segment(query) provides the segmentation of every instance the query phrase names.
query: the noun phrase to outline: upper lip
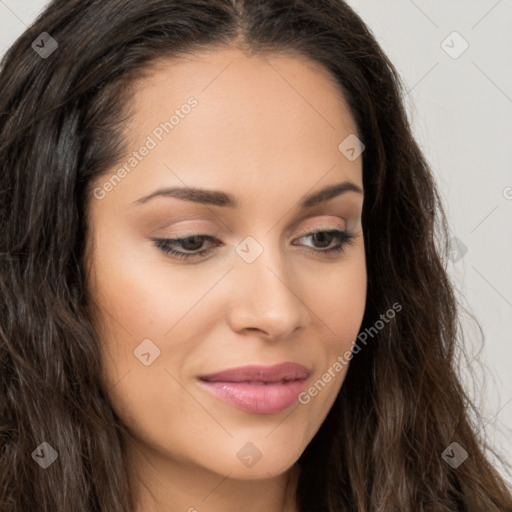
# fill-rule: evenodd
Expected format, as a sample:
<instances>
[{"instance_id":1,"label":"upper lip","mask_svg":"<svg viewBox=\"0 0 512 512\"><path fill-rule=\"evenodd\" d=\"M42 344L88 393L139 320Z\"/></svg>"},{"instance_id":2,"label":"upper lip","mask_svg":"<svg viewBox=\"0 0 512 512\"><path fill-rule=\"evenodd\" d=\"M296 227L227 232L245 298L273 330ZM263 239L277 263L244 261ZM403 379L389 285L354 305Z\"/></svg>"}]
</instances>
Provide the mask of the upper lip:
<instances>
[{"instance_id":1,"label":"upper lip","mask_svg":"<svg viewBox=\"0 0 512 512\"><path fill-rule=\"evenodd\" d=\"M201 380L212 382L266 382L270 383L274 382L304 379L308 377L310 373L309 369L303 365L290 362L270 366L250 365L224 370L216 373L199 376Z\"/></svg>"}]
</instances>

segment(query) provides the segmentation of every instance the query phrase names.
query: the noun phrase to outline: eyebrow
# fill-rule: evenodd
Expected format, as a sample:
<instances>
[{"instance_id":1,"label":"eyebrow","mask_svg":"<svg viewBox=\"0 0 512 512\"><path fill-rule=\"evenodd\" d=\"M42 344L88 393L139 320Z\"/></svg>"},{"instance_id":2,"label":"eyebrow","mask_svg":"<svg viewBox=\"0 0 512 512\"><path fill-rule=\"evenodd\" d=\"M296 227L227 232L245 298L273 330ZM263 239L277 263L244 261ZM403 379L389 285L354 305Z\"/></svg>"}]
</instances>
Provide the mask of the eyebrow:
<instances>
[{"instance_id":1,"label":"eyebrow","mask_svg":"<svg viewBox=\"0 0 512 512\"><path fill-rule=\"evenodd\" d=\"M156 197L160 196L176 198L181 200L216 206L235 208L241 207L238 201L234 196L221 191L187 187L161 188L150 194L135 201L134 204L143 204ZM316 192L311 193L303 197L298 207L302 209L310 208L320 203L331 199L347 192L355 192L364 195L363 190L357 185L349 181L345 181L340 183L328 186Z\"/></svg>"}]
</instances>

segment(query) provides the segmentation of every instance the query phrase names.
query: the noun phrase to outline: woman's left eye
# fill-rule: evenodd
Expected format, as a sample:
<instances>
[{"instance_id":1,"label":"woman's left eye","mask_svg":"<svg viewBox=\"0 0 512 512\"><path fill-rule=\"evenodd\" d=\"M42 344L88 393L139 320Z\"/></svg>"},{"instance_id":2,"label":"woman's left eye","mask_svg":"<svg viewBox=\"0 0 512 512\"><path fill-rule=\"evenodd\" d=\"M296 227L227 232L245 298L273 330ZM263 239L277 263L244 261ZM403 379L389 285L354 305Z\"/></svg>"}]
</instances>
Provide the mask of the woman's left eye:
<instances>
[{"instance_id":1,"label":"woman's left eye","mask_svg":"<svg viewBox=\"0 0 512 512\"><path fill-rule=\"evenodd\" d=\"M194 235L189 237L172 239L158 238L152 239L154 246L165 253L181 259L194 258L198 258L207 254L211 250L203 248L205 240L212 243L219 241L210 235ZM346 231L334 229L332 230L325 230L308 233L297 239L311 238L320 243L322 247L315 249L311 249L315 252L326 253L341 253L345 246L353 244L355 235ZM338 244L333 247L329 247L332 243L333 239L338 239ZM175 250L175 247L180 247L186 251Z\"/></svg>"}]
</instances>

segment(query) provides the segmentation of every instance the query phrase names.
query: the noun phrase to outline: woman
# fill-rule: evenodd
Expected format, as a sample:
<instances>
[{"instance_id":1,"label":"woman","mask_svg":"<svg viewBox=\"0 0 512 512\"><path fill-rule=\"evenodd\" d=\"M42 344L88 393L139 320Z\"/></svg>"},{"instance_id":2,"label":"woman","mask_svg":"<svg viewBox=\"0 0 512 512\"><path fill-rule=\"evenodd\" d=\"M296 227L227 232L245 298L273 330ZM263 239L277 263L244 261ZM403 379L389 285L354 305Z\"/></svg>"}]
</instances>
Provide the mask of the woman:
<instances>
[{"instance_id":1,"label":"woman","mask_svg":"<svg viewBox=\"0 0 512 512\"><path fill-rule=\"evenodd\" d=\"M0 509L4 511L195 511L495 511L512 510L511 492L488 460L469 415L474 412L454 370L454 351L458 336L458 309L446 270L447 226L433 178L407 123L399 76L359 17L341 1L116 0L54 1L6 53L0 77L1 247L1 436Z\"/></svg>"}]
</instances>

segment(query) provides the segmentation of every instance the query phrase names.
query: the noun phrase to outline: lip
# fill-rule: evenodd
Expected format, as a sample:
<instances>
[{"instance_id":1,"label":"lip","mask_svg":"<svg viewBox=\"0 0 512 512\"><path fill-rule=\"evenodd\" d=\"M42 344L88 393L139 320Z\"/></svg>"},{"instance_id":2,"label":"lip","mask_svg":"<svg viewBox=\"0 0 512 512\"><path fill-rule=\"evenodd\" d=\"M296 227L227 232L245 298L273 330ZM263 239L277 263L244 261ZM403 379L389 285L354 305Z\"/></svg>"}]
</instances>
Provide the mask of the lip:
<instances>
[{"instance_id":1,"label":"lip","mask_svg":"<svg viewBox=\"0 0 512 512\"><path fill-rule=\"evenodd\" d=\"M279 412L291 406L298 399L298 395L303 391L310 372L308 368L302 365L288 362L272 366L266 366L252 365L234 368L207 375L200 376L198 380L204 388L229 404L248 412L263 414L271 414Z\"/></svg>"}]
</instances>

